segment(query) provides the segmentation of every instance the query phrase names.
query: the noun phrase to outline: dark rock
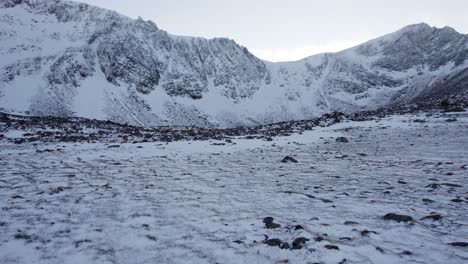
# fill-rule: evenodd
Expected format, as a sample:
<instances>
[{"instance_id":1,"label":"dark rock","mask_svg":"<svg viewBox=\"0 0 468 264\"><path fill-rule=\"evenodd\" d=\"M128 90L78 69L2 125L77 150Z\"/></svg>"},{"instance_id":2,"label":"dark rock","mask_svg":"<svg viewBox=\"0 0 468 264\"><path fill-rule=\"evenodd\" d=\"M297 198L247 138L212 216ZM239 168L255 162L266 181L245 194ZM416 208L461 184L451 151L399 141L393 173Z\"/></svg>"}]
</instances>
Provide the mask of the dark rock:
<instances>
[{"instance_id":1,"label":"dark rock","mask_svg":"<svg viewBox=\"0 0 468 264\"><path fill-rule=\"evenodd\" d=\"M286 163L290 162L294 163L298 163L298 162L295 158L288 156L287 156L281 160L282 163Z\"/></svg>"},{"instance_id":2,"label":"dark rock","mask_svg":"<svg viewBox=\"0 0 468 264\"><path fill-rule=\"evenodd\" d=\"M272 217L265 217L263 220L263 222L265 225L267 229L273 229L281 227L281 225L279 224L277 224L273 222L274 218Z\"/></svg>"},{"instance_id":3,"label":"dark rock","mask_svg":"<svg viewBox=\"0 0 468 264\"><path fill-rule=\"evenodd\" d=\"M427 216L426 216L421 219L422 220L426 220L430 219L434 221L440 221L443 217L441 215L437 214L432 214Z\"/></svg>"},{"instance_id":4,"label":"dark rock","mask_svg":"<svg viewBox=\"0 0 468 264\"><path fill-rule=\"evenodd\" d=\"M391 221L402 222L412 222L414 221L412 217L405 215L401 215L393 213L390 213L383 216L383 220Z\"/></svg>"},{"instance_id":5,"label":"dark rock","mask_svg":"<svg viewBox=\"0 0 468 264\"><path fill-rule=\"evenodd\" d=\"M86 243L91 243L92 241L88 239L82 239L84 240L79 240L74 242L75 248L78 248L81 244Z\"/></svg>"},{"instance_id":6,"label":"dark rock","mask_svg":"<svg viewBox=\"0 0 468 264\"><path fill-rule=\"evenodd\" d=\"M112 145L108 146L108 148L118 148L121 146L119 145Z\"/></svg>"},{"instance_id":7,"label":"dark rock","mask_svg":"<svg viewBox=\"0 0 468 264\"><path fill-rule=\"evenodd\" d=\"M324 239L322 236L318 235L314 237L314 241L319 242L323 241Z\"/></svg>"},{"instance_id":8,"label":"dark rock","mask_svg":"<svg viewBox=\"0 0 468 264\"><path fill-rule=\"evenodd\" d=\"M423 198L422 201L426 203L433 203L436 201L427 198Z\"/></svg>"},{"instance_id":9,"label":"dark rock","mask_svg":"<svg viewBox=\"0 0 468 264\"><path fill-rule=\"evenodd\" d=\"M292 244L292 248L293 250L302 249L305 245L307 241L310 241L310 239L303 237L299 237L294 240Z\"/></svg>"},{"instance_id":10,"label":"dark rock","mask_svg":"<svg viewBox=\"0 0 468 264\"><path fill-rule=\"evenodd\" d=\"M459 188L463 187L461 185L449 183L441 183L440 185L451 187Z\"/></svg>"},{"instance_id":11,"label":"dark rock","mask_svg":"<svg viewBox=\"0 0 468 264\"><path fill-rule=\"evenodd\" d=\"M336 142L343 143L347 143L350 141L345 137L338 137L337 139L336 137Z\"/></svg>"},{"instance_id":12,"label":"dark rock","mask_svg":"<svg viewBox=\"0 0 468 264\"><path fill-rule=\"evenodd\" d=\"M454 242L447 244L455 247L468 247L468 242Z\"/></svg>"},{"instance_id":13,"label":"dark rock","mask_svg":"<svg viewBox=\"0 0 468 264\"><path fill-rule=\"evenodd\" d=\"M438 184L433 183L428 185L425 187L428 188L436 189L440 188L440 185Z\"/></svg>"},{"instance_id":14,"label":"dark rock","mask_svg":"<svg viewBox=\"0 0 468 264\"><path fill-rule=\"evenodd\" d=\"M383 249L379 247L375 247L377 251L381 252L379 253L384 253L384 250Z\"/></svg>"},{"instance_id":15,"label":"dark rock","mask_svg":"<svg viewBox=\"0 0 468 264\"><path fill-rule=\"evenodd\" d=\"M454 122L459 121L455 118L450 118L445 120L447 122Z\"/></svg>"},{"instance_id":16,"label":"dark rock","mask_svg":"<svg viewBox=\"0 0 468 264\"><path fill-rule=\"evenodd\" d=\"M360 232L362 236L368 236L370 234L378 234L378 233L374 231L364 230Z\"/></svg>"},{"instance_id":17,"label":"dark rock","mask_svg":"<svg viewBox=\"0 0 468 264\"><path fill-rule=\"evenodd\" d=\"M30 240L31 238L31 236L30 235L21 233L22 234L15 234L14 237L15 239L19 239Z\"/></svg>"},{"instance_id":18,"label":"dark rock","mask_svg":"<svg viewBox=\"0 0 468 264\"><path fill-rule=\"evenodd\" d=\"M330 250L339 250L339 247L335 245L325 245L324 247Z\"/></svg>"},{"instance_id":19,"label":"dark rock","mask_svg":"<svg viewBox=\"0 0 468 264\"><path fill-rule=\"evenodd\" d=\"M410 251L405 250L400 253L403 255L410 255L414 254Z\"/></svg>"},{"instance_id":20,"label":"dark rock","mask_svg":"<svg viewBox=\"0 0 468 264\"><path fill-rule=\"evenodd\" d=\"M146 235L146 236L149 240L156 241L156 237L152 235Z\"/></svg>"},{"instance_id":21,"label":"dark rock","mask_svg":"<svg viewBox=\"0 0 468 264\"><path fill-rule=\"evenodd\" d=\"M456 203L460 203L464 201L463 200L459 198L455 198L457 199L452 199L451 201Z\"/></svg>"},{"instance_id":22,"label":"dark rock","mask_svg":"<svg viewBox=\"0 0 468 264\"><path fill-rule=\"evenodd\" d=\"M359 223L352 221L346 221L345 220L344 225L356 225Z\"/></svg>"},{"instance_id":23,"label":"dark rock","mask_svg":"<svg viewBox=\"0 0 468 264\"><path fill-rule=\"evenodd\" d=\"M53 188L50 189L49 192L50 195L55 194L57 194L64 191L64 188L60 186L59 187Z\"/></svg>"},{"instance_id":24,"label":"dark rock","mask_svg":"<svg viewBox=\"0 0 468 264\"><path fill-rule=\"evenodd\" d=\"M278 247L282 249L289 249L289 244L279 239L275 238L273 239L268 239L263 242L265 244L272 247Z\"/></svg>"},{"instance_id":25,"label":"dark rock","mask_svg":"<svg viewBox=\"0 0 468 264\"><path fill-rule=\"evenodd\" d=\"M407 182L400 180L397 182L400 184L407 184Z\"/></svg>"},{"instance_id":26,"label":"dark rock","mask_svg":"<svg viewBox=\"0 0 468 264\"><path fill-rule=\"evenodd\" d=\"M14 144L22 144L26 142L27 141L23 138L17 138L15 139L14 140Z\"/></svg>"}]
</instances>

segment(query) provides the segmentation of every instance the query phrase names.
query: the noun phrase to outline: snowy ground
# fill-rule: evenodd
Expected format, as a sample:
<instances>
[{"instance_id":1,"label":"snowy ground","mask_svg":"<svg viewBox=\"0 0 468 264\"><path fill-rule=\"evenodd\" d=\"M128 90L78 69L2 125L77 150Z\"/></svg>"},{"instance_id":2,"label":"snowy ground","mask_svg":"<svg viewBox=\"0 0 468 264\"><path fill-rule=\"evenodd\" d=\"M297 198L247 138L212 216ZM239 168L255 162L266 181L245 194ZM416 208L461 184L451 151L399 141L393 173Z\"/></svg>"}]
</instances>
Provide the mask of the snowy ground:
<instances>
[{"instance_id":1,"label":"snowy ground","mask_svg":"<svg viewBox=\"0 0 468 264\"><path fill-rule=\"evenodd\" d=\"M273 141L238 139L232 144L218 146L216 141L130 144L122 144L118 147L95 143L64 144L46 143L16 145L0 140L0 263L468 263L468 247L448 245L454 242L468 242L468 114L458 115L455 122L446 122L450 116L437 115L431 116L395 116L378 121L348 122L287 137L276 137ZM269 246L264 243L265 237L280 239L290 245L297 237L309 238L302 249L292 250ZM416 221L399 223L381 219L387 212L411 216ZM273 217L279 228L267 229L262 221L266 217ZM299 163L280 163L285 156L293 156ZM435 213L442 215L442 220L420 219ZM347 137L350 143L339 143L334 140L341 136ZM326 246L337 245L338 250ZM423 118L426 122L413 122Z\"/></svg>"}]
</instances>

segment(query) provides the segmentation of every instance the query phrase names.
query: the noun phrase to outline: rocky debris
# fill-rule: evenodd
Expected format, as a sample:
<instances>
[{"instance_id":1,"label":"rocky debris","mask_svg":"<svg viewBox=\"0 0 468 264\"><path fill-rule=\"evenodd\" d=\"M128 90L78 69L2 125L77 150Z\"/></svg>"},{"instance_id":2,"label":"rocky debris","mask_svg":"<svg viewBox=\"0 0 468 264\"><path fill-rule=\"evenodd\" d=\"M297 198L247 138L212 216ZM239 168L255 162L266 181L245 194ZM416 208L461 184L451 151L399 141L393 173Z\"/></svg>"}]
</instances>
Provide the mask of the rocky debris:
<instances>
[{"instance_id":1,"label":"rocky debris","mask_svg":"<svg viewBox=\"0 0 468 264\"><path fill-rule=\"evenodd\" d=\"M319 242L323 241L324 240L326 239L322 236L327 236L324 234L322 235L318 234L314 237L314 241Z\"/></svg>"},{"instance_id":2,"label":"rocky debris","mask_svg":"<svg viewBox=\"0 0 468 264\"><path fill-rule=\"evenodd\" d=\"M463 200L459 198L454 198L456 199L452 199L451 201L457 203L465 202Z\"/></svg>"},{"instance_id":3,"label":"rocky debris","mask_svg":"<svg viewBox=\"0 0 468 264\"><path fill-rule=\"evenodd\" d=\"M109 148L117 148L116 143L170 142L188 140L222 140L227 143L234 144L231 139L234 137L243 137L246 139L263 139L269 141L276 136L283 136L310 130L318 126L331 125L344 119L344 113L334 112L314 119L306 120L282 122L251 127L240 127L223 129L196 127L158 127L154 128L134 126L116 123L109 121L94 120L76 117L59 117L21 116L2 113L8 119L9 125L8 129L23 130L31 131L21 138L7 139L13 143L20 144L37 141L46 142L101 142L113 144ZM214 145L222 145L226 143L214 143Z\"/></svg>"},{"instance_id":4,"label":"rocky debris","mask_svg":"<svg viewBox=\"0 0 468 264\"><path fill-rule=\"evenodd\" d=\"M1 113L9 119L9 129L30 131L21 138L11 139L7 138L6 140L19 144L30 142L101 142L113 144L109 148L115 148L117 143L169 142L191 140L218 140L233 144L231 138L236 137L243 137L247 139L262 139L268 141L274 137L309 131L318 126L328 126L342 121L346 119L352 120L357 119L380 118L392 113L410 113L417 110L412 109L408 110L398 109L399 110L384 109L373 111L361 112L348 116L338 112L329 113L315 119L283 122L249 127L241 127L222 129L194 127L162 127L154 128L134 126L106 121L96 120L74 117L53 117L23 116ZM346 143L350 140L345 137L339 137L335 140L340 143ZM368 154L357 154L363 157ZM213 143L221 145L224 143Z\"/></svg>"},{"instance_id":5,"label":"rocky debris","mask_svg":"<svg viewBox=\"0 0 468 264\"><path fill-rule=\"evenodd\" d=\"M360 232L361 234L361 236L368 236L370 234L378 234L378 233L374 231L364 230Z\"/></svg>"},{"instance_id":6,"label":"rocky debris","mask_svg":"<svg viewBox=\"0 0 468 264\"><path fill-rule=\"evenodd\" d=\"M290 163L288 162L294 163L298 163L298 162L295 158L288 156L284 157L281 161L283 163Z\"/></svg>"},{"instance_id":7,"label":"rocky debris","mask_svg":"<svg viewBox=\"0 0 468 264\"><path fill-rule=\"evenodd\" d=\"M454 242L447 244L455 247L468 247L468 242Z\"/></svg>"},{"instance_id":8,"label":"rocky debris","mask_svg":"<svg viewBox=\"0 0 468 264\"><path fill-rule=\"evenodd\" d=\"M336 142L343 143L347 143L350 141L345 137L338 137L337 139L336 137Z\"/></svg>"},{"instance_id":9,"label":"rocky debris","mask_svg":"<svg viewBox=\"0 0 468 264\"><path fill-rule=\"evenodd\" d=\"M420 119L416 119L412 121L415 123L426 123L426 120Z\"/></svg>"},{"instance_id":10,"label":"rocky debris","mask_svg":"<svg viewBox=\"0 0 468 264\"><path fill-rule=\"evenodd\" d=\"M88 239L82 239L84 240L79 240L74 242L74 244L75 248L79 248L81 244L86 243L91 243L92 241Z\"/></svg>"},{"instance_id":11,"label":"rocky debris","mask_svg":"<svg viewBox=\"0 0 468 264\"><path fill-rule=\"evenodd\" d=\"M426 203L433 203L436 201L427 198L423 198L422 201Z\"/></svg>"},{"instance_id":12,"label":"rocky debris","mask_svg":"<svg viewBox=\"0 0 468 264\"><path fill-rule=\"evenodd\" d=\"M433 183L428 185L427 184L426 188L431 188L435 190L436 189L440 188L440 185L435 183Z\"/></svg>"},{"instance_id":13,"label":"rocky debris","mask_svg":"<svg viewBox=\"0 0 468 264\"><path fill-rule=\"evenodd\" d=\"M448 183L442 183L439 185L446 186L456 188L461 188L462 186L458 184Z\"/></svg>"},{"instance_id":14,"label":"rocky debris","mask_svg":"<svg viewBox=\"0 0 468 264\"><path fill-rule=\"evenodd\" d=\"M295 225L294 228L294 230L305 230L305 228L301 225Z\"/></svg>"},{"instance_id":15,"label":"rocky debris","mask_svg":"<svg viewBox=\"0 0 468 264\"><path fill-rule=\"evenodd\" d=\"M449 113L452 112L463 112L465 111L464 108L462 104L450 102L447 98L446 100L442 100L440 103L440 105L444 111L445 112Z\"/></svg>"},{"instance_id":16,"label":"rocky debris","mask_svg":"<svg viewBox=\"0 0 468 264\"><path fill-rule=\"evenodd\" d=\"M443 216L439 215L441 214L436 214L435 213L431 214L420 219L423 220L427 220L429 219L434 221L438 221L442 220Z\"/></svg>"},{"instance_id":17,"label":"rocky debris","mask_svg":"<svg viewBox=\"0 0 468 264\"><path fill-rule=\"evenodd\" d=\"M281 249L290 249L290 247L288 243L281 240L277 238L272 238L274 239L267 239L263 241L263 243L269 246L274 247L279 247Z\"/></svg>"},{"instance_id":18,"label":"rocky debris","mask_svg":"<svg viewBox=\"0 0 468 264\"><path fill-rule=\"evenodd\" d=\"M393 213L390 213L383 216L383 220L391 221L402 222L414 222L414 221L412 217L406 215L402 215Z\"/></svg>"},{"instance_id":19,"label":"rocky debris","mask_svg":"<svg viewBox=\"0 0 468 264\"><path fill-rule=\"evenodd\" d=\"M281 227L281 225L273 222L274 220L274 218L272 217L266 217L263 219L263 223L264 223L266 228L269 229L275 229Z\"/></svg>"},{"instance_id":20,"label":"rocky debris","mask_svg":"<svg viewBox=\"0 0 468 264\"><path fill-rule=\"evenodd\" d=\"M338 246L334 245L325 245L324 247L330 250L340 250Z\"/></svg>"},{"instance_id":21,"label":"rocky debris","mask_svg":"<svg viewBox=\"0 0 468 264\"><path fill-rule=\"evenodd\" d=\"M14 144L22 144L26 142L26 139L22 138L17 138L15 139L14 140Z\"/></svg>"},{"instance_id":22,"label":"rocky debris","mask_svg":"<svg viewBox=\"0 0 468 264\"><path fill-rule=\"evenodd\" d=\"M149 240L156 241L156 237L152 235L146 235L146 236Z\"/></svg>"},{"instance_id":23,"label":"rocky debris","mask_svg":"<svg viewBox=\"0 0 468 264\"><path fill-rule=\"evenodd\" d=\"M17 233L19 234L15 234L14 237L15 239L19 239L30 240L32 237L30 235L23 233Z\"/></svg>"},{"instance_id":24,"label":"rocky debris","mask_svg":"<svg viewBox=\"0 0 468 264\"><path fill-rule=\"evenodd\" d=\"M298 237L300 238L296 238L292 243L292 249L295 250L301 249L305 246L306 242L310 241L310 239L303 237Z\"/></svg>"},{"instance_id":25,"label":"rocky debris","mask_svg":"<svg viewBox=\"0 0 468 264\"><path fill-rule=\"evenodd\" d=\"M62 192L66 189L64 187L58 186L60 187L52 188L50 189L49 192L50 195L55 194L57 194Z\"/></svg>"},{"instance_id":26,"label":"rocky debris","mask_svg":"<svg viewBox=\"0 0 468 264\"><path fill-rule=\"evenodd\" d=\"M382 253L386 252L380 247L375 247L375 249L381 253Z\"/></svg>"}]
</instances>

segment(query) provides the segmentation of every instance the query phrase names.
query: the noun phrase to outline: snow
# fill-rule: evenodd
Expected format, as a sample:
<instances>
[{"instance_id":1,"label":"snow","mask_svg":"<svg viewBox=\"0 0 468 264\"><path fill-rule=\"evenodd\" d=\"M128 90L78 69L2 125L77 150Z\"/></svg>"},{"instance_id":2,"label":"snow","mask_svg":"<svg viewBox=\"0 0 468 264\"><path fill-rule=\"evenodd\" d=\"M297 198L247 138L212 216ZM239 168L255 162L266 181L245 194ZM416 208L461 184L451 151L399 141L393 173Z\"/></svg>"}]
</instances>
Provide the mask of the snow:
<instances>
[{"instance_id":1,"label":"snow","mask_svg":"<svg viewBox=\"0 0 468 264\"><path fill-rule=\"evenodd\" d=\"M468 182L468 171L462 167L468 164L467 136L468 118L467 114L436 114L431 116L419 115L394 116L379 120L362 122L347 122L285 137L277 137L271 142L236 137L231 145L213 145L219 141L185 141L166 143L121 144L119 148L110 148L104 143L41 143L16 145L0 139L0 208L0 258L2 263L287 263L337 263L345 259L350 263L465 263L468 256L466 248L448 246L452 242L468 242L468 219L466 189ZM284 250L262 244L266 236L291 243L297 237L310 238L304 249ZM416 220L414 224L385 221L381 217L389 212L412 216ZM283 227L267 230L261 220L269 215ZM442 221L419 220L433 212L443 215ZM280 163L287 154L297 159L298 163ZM350 143L337 143L334 138L346 136ZM19 131L6 131L8 137L22 136ZM340 250L328 250L324 245L337 245ZM57 151L36 153L37 149L51 149ZM447 117L457 117L457 122L446 122ZM440 185L435 190L427 186L434 183ZM416 123L415 119L425 119L426 123ZM423 198L432 199L433 203L422 202ZM305 229L295 230L295 225L301 225ZM319 235L324 241L314 241ZM345 221L357 222L346 226ZM452 202L459 197L463 202ZM401 254L411 250L412 255ZM365 229L372 233L363 235Z\"/></svg>"},{"instance_id":2,"label":"snow","mask_svg":"<svg viewBox=\"0 0 468 264\"><path fill-rule=\"evenodd\" d=\"M104 112L106 100L108 100L109 94L105 92L108 91L118 90L119 88L105 81L105 78L102 72L98 71L90 78L84 80L82 85L77 89L77 94L74 98L74 107L73 109L77 116L85 116L94 119L105 120L106 116Z\"/></svg>"},{"instance_id":3,"label":"snow","mask_svg":"<svg viewBox=\"0 0 468 264\"><path fill-rule=\"evenodd\" d=\"M442 84L468 67L468 60L458 65L454 63L466 50L466 36L449 29L433 29L426 25L415 25L340 52L314 55L299 61L275 63L260 60L229 39L218 38L210 39L172 35L141 19L134 20L105 9L67 1L27 1L10 8L0 8L0 67L6 74L0 77L0 108L10 113L53 115L74 114L79 117L106 119L116 122L150 126L171 125L178 126L233 127L313 118L332 111L350 112L359 109L374 109L398 102L410 102L422 94L438 89L445 91ZM404 40L398 50L392 49L400 37L412 31L419 32L414 42L425 47L420 49L427 63L412 57L413 41ZM381 60L399 69L397 59L401 59L402 69L394 70L374 65ZM73 71L86 68L82 75L69 78ZM438 41L441 33L450 43ZM61 83L50 83L51 75ZM119 73L120 68L127 69Z\"/></svg>"},{"instance_id":4,"label":"snow","mask_svg":"<svg viewBox=\"0 0 468 264\"><path fill-rule=\"evenodd\" d=\"M8 111L14 110L19 113L23 113L29 109L31 102L32 98L36 95L41 88L35 82L35 78L31 76L20 76L12 82L3 86L0 83L1 94L4 96L0 96L0 109L4 109Z\"/></svg>"}]
</instances>

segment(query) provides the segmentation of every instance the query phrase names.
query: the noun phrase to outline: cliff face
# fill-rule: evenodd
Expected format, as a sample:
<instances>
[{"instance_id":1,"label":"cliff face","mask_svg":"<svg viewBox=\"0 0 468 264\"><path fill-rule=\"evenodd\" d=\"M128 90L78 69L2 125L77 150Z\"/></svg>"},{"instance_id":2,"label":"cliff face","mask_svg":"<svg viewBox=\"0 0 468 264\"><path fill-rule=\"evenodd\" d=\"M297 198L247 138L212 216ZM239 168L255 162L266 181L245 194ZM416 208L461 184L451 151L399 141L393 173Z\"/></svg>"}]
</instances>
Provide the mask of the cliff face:
<instances>
[{"instance_id":1,"label":"cliff face","mask_svg":"<svg viewBox=\"0 0 468 264\"><path fill-rule=\"evenodd\" d=\"M468 37L450 28L437 29L424 24L414 25L347 50L333 54L320 54L296 62L276 63L264 62L231 40L222 38L210 39L174 36L158 28L153 22L127 18L115 12L75 2L34 0L2 0L0 4L0 111L34 115L79 116L147 126L236 126L308 118L333 110L350 111L423 101L436 101L448 98L459 101L467 101Z\"/></svg>"}]
</instances>

